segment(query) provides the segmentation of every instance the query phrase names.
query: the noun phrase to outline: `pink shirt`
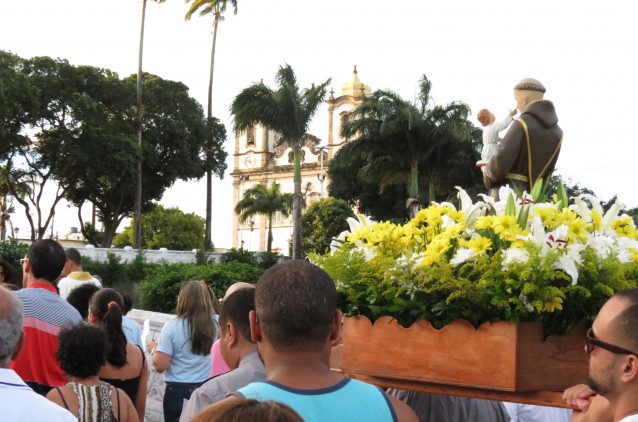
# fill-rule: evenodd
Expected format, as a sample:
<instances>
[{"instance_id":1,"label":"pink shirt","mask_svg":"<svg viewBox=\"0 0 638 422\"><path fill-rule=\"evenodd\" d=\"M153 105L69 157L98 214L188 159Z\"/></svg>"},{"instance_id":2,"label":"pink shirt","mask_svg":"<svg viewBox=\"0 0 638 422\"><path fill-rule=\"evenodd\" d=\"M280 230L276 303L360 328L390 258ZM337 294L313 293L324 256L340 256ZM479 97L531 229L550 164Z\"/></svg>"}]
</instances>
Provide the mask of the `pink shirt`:
<instances>
[{"instance_id":1,"label":"pink shirt","mask_svg":"<svg viewBox=\"0 0 638 422\"><path fill-rule=\"evenodd\" d=\"M226 373L230 371L230 369L224 360L221 351L220 345L220 341L218 338L213 344L211 348L211 356L212 362L211 373L211 377L213 377Z\"/></svg>"}]
</instances>

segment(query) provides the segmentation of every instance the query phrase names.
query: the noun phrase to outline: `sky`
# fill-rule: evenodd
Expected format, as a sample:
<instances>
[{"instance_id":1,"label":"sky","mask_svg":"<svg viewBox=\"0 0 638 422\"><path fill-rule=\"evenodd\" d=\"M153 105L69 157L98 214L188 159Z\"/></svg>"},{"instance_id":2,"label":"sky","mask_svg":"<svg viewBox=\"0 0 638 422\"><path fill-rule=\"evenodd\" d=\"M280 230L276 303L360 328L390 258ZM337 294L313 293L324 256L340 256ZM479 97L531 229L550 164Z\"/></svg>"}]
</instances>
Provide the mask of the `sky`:
<instances>
[{"instance_id":1,"label":"sky","mask_svg":"<svg viewBox=\"0 0 638 422\"><path fill-rule=\"evenodd\" d=\"M605 200L616 194L627 207L638 207L638 190L635 183L638 152L638 83L638 1L624 0L607 2L539 0L534 2L443 0L391 2L376 0L327 0L320 2L297 0L238 0L238 14L229 9L218 31L213 94L213 114L227 125L230 173L234 139L229 107L233 97L250 84L262 80L272 86L277 67L288 62L296 72L302 87L331 78L336 95L351 77L353 66L357 65L359 78L373 89L391 89L406 99L413 99L418 78L424 73L433 83L432 98L437 105L461 100L471 107L474 119L480 108L489 108L499 119L515 106L511 87L526 76L538 79L548 88L545 98L554 102L565 137L556 172L594 191ZM136 73L141 12L141 0L33 0L26 2L0 1L0 49L25 57L47 56L64 58L77 65L89 65L111 69L123 77ZM147 2L144 54L144 71L187 84L191 95L206 107L213 18L194 16L191 21L183 21L188 6L182 1L170 0L164 3ZM214 182L213 242L219 247L231 247L232 179L228 176ZM205 181L177 183L163 195L162 204L205 215ZM76 212L63 204L57 208L56 229L62 235L71 226L77 226ZM327 141L328 113L324 105L314 118L310 132ZM28 225L16 215L14 224L25 230Z\"/></svg>"}]
</instances>

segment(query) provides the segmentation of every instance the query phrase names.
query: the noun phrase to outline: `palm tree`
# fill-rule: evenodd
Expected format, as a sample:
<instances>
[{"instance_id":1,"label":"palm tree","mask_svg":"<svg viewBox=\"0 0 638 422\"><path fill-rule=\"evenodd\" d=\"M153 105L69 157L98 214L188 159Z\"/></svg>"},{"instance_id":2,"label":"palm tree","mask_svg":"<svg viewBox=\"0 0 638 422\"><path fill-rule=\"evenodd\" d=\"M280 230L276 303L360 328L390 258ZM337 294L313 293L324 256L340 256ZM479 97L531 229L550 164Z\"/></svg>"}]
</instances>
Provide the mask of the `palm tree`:
<instances>
[{"instance_id":1,"label":"palm tree","mask_svg":"<svg viewBox=\"0 0 638 422\"><path fill-rule=\"evenodd\" d=\"M341 130L346 139L354 139L341 149L340 154L364 157L367 163L360 171L361 175L384 175L381 179L381 188L389 185L408 182L410 197L419 198L419 172L425 172L431 182L435 179L433 170L440 161L442 151L449 150L451 143L457 140L466 140L470 138L471 126L467 120L471 110L466 104L455 102L442 106L432 105L430 95L432 84L424 74L419 82L419 93L415 103L403 99L396 93L386 90L375 91L366 101L351 113L348 121ZM434 183L430 183L429 196L434 201Z\"/></svg>"},{"instance_id":2,"label":"palm tree","mask_svg":"<svg viewBox=\"0 0 638 422\"><path fill-rule=\"evenodd\" d=\"M142 67L144 38L145 16L147 0L142 0L142 10L139 45L137 82L136 87L138 128L137 131L138 144L141 152L142 148L142 119L143 115L142 98L142 84L143 72ZM136 189L134 211L134 248L139 249L141 245L141 219L142 197L142 161L140 160L137 167L136 185ZM166 0L154 0L156 3L161 3Z\"/></svg>"},{"instance_id":3,"label":"palm tree","mask_svg":"<svg viewBox=\"0 0 638 422\"><path fill-rule=\"evenodd\" d=\"M228 2L231 3L234 9L234 14L237 14L237 0L193 0L191 5L185 16L185 20L190 20L193 14L198 11L200 16L213 14L213 34L209 80L208 92L207 119L212 126L212 100L213 80L215 56L215 50L218 24L223 18L222 13L225 12ZM211 232L212 216L212 170L208 170L206 175L207 179L206 212L205 249L210 249L212 246ZM186 0L188 4L191 0Z\"/></svg>"},{"instance_id":4,"label":"palm tree","mask_svg":"<svg viewBox=\"0 0 638 422\"><path fill-rule=\"evenodd\" d=\"M273 181L269 188L266 184L258 184L245 191L243 197L237 204L235 208L235 213L239 215L239 220L242 224L255 215L262 214L266 216L268 220L268 229L267 252L271 251L273 237L272 234L272 224L273 216L276 212L280 212L284 217L288 217L292 208L293 198L293 194L287 193L282 193L280 184L275 181Z\"/></svg>"},{"instance_id":5,"label":"palm tree","mask_svg":"<svg viewBox=\"0 0 638 422\"><path fill-rule=\"evenodd\" d=\"M262 82L253 84L238 94L231 105L231 112L237 134L256 124L261 124L277 132L282 136L281 141L293 149L294 163L293 237L292 258L300 259L302 197L300 163L300 153L311 119L326 96L326 90L331 78L318 85L312 84L310 88L300 90L294 70L286 63L278 69L275 79L279 89L274 91Z\"/></svg>"}]
</instances>

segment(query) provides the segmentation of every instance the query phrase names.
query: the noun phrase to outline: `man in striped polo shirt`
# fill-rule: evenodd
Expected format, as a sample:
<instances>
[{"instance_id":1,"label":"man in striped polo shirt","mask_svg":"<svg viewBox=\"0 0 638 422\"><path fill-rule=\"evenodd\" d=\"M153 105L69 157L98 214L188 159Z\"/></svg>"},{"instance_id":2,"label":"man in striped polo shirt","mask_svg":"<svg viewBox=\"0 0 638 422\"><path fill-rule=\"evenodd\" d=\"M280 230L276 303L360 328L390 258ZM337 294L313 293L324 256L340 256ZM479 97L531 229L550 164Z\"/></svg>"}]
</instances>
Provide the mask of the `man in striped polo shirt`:
<instances>
[{"instance_id":1,"label":"man in striped polo shirt","mask_svg":"<svg viewBox=\"0 0 638 422\"><path fill-rule=\"evenodd\" d=\"M11 363L11 368L37 393L46 395L52 387L64 385L66 381L64 373L60 368L55 356L58 345L58 334L61 329L80 323L82 319L78 311L59 296L53 284L60 274L65 264L66 258L64 250L58 242L50 239L43 239L33 242L28 250L27 255L21 262L23 267L23 284L25 288L15 293L24 307L24 329L26 336L23 350L19 357Z\"/></svg>"}]
</instances>

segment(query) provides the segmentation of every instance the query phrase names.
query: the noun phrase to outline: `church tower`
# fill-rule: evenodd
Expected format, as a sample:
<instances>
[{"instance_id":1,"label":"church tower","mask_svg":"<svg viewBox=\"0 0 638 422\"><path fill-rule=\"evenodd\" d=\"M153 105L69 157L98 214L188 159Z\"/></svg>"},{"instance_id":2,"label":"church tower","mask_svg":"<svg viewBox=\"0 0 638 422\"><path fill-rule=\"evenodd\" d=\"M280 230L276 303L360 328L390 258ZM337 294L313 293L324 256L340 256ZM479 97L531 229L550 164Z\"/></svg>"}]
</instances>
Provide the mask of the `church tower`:
<instances>
[{"instance_id":1,"label":"church tower","mask_svg":"<svg viewBox=\"0 0 638 422\"><path fill-rule=\"evenodd\" d=\"M266 216L255 216L253 220L240 224L234 208L246 190L259 183L270 185L274 180L280 184L282 192L294 192L292 150L281 138L279 134L260 125L235 134L234 169L231 175L233 182L233 247L256 251L266 250L268 228ZM329 115L327 143L314 135L306 134L301 152L301 165L302 191L308 204L327 196L327 189L329 182L327 178L327 169L330 161L336 152L347 140L341 136L341 128L349 117L350 112L365 100L371 93L370 87L359 80L356 65L351 80L343 85L340 95L336 99L332 88L327 102ZM292 215L285 217L278 213L273 217L273 251L289 256L289 244L292 233Z\"/></svg>"}]
</instances>

